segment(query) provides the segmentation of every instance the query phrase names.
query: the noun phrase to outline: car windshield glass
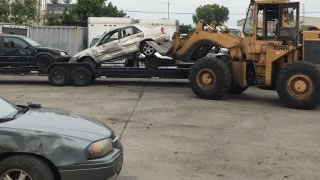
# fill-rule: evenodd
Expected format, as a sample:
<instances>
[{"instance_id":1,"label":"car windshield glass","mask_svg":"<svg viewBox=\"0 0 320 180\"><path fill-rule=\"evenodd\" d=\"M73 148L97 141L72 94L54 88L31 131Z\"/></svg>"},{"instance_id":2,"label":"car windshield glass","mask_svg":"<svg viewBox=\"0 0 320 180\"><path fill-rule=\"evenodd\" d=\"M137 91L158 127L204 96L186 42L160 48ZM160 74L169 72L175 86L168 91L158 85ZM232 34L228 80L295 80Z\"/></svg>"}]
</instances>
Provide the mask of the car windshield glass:
<instances>
[{"instance_id":1,"label":"car windshield glass","mask_svg":"<svg viewBox=\"0 0 320 180\"><path fill-rule=\"evenodd\" d=\"M41 45L29 38L25 37L22 39L25 40L27 42L32 46L41 46Z\"/></svg>"},{"instance_id":2,"label":"car windshield glass","mask_svg":"<svg viewBox=\"0 0 320 180\"><path fill-rule=\"evenodd\" d=\"M91 43L90 46L91 47L95 45L96 43L97 45L97 42L101 39L99 38L94 38Z\"/></svg>"},{"instance_id":3,"label":"car windshield glass","mask_svg":"<svg viewBox=\"0 0 320 180\"><path fill-rule=\"evenodd\" d=\"M10 118L16 114L19 110L19 108L13 104L12 104L9 102L1 98L0 99L0 119L6 118Z\"/></svg>"}]
</instances>

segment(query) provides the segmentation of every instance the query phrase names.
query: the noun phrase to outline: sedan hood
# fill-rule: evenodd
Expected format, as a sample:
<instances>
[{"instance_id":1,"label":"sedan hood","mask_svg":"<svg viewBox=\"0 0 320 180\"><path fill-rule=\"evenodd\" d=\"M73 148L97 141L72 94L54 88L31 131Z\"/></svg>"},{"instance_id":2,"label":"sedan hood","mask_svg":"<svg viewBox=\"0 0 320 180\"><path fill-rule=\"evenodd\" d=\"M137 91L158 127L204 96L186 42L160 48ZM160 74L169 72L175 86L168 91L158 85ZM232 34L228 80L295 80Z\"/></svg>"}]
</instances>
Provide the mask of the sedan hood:
<instances>
[{"instance_id":1,"label":"sedan hood","mask_svg":"<svg viewBox=\"0 0 320 180\"><path fill-rule=\"evenodd\" d=\"M0 127L7 128L26 130L34 131L44 133L56 134L66 136L73 137L90 141L95 141L106 138L114 136L114 131L107 126L97 120L87 117L70 113L65 111L53 109L42 108L40 109L30 109L27 113L16 119L5 123L1 123Z\"/></svg>"},{"instance_id":2,"label":"sedan hood","mask_svg":"<svg viewBox=\"0 0 320 180\"><path fill-rule=\"evenodd\" d=\"M40 46L42 47L37 47L37 49L42 50L46 50L58 52L67 52L64 50L58 49L47 47Z\"/></svg>"}]
</instances>

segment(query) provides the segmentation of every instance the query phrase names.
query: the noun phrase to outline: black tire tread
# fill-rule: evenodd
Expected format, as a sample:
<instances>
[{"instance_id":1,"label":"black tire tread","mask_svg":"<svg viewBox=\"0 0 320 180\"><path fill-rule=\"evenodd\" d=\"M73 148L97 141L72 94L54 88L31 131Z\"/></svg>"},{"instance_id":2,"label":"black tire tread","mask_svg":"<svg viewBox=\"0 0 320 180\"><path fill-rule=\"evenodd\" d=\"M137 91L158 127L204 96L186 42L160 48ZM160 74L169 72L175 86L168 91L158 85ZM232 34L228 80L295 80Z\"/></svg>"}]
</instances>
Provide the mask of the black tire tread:
<instances>
[{"instance_id":1,"label":"black tire tread","mask_svg":"<svg viewBox=\"0 0 320 180\"><path fill-rule=\"evenodd\" d=\"M48 165L45 162L38 158L31 156L21 155L17 155L19 156L12 156L7 158L0 162L0 175L6 171L10 169L14 169L14 167L19 168L25 171L31 176L33 175L38 177L31 177L35 180L54 180L54 177L52 172ZM26 168L24 167L15 167L18 166L23 166L24 163L28 168L33 170L37 172L29 172L22 168Z\"/></svg>"},{"instance_id":2,"label":"black tire tread","mask_svg":"<svg viewBox=\"0 0 320 180\"><path fill-rule=\"evenodd\" d=\"M316 107L319 102L320 98L320 71L318 67L314 64L310 62L304 61L298 61L287 65L286 67L281 70L277 77L276 85L276 89L279 97L289 108L300 109L308 110L313 109ZM286 75L291 71L296 68L299 68L306 68L309 72L315 75L315 79L311 79L314 81L314 86L316 87L316 91L314 97L315 98L309 98L308 102L304 101L294 100L286 95L286 91L281 85L287 82L283 82L286 80Z\"/></svg>"},{"instance_id":3,"label":"black tire tread","mask_svg":"<svg viewBox=\"0 0 320 180\"><path fill-rule=\"evenodd\" d=\"M37 67L43 70L45 70L49 68L54 62L55 61L51 58L53 57L48 56L50 55L44 54L43 55L39 55L36 59L36 63ZM39 66L39 62L38 62L41 57L48 57L46 58L50 59L51 62L50 63L48 66L48 67L43 68Z\"/></svg>"},{"instance_id":4,"label":"black tire tread","mask_svg":"<svg viewBox=\"0 0 320 180\"><path fill-rule=\"evenodd\" d=\"M219 89L216 93L209 95L203 94L196 90L191 83L191 88L196 95L203 99L219 100L227 94L229 89L231 85L232 78L230 70L228 66L221 60L217 58L213 57L204 57L200 59L191 67L189 77L189 81L193 81L191 79L194 73L192 72L196 70L194 69L199 69L202 64L212 64L210 65L215 66L217 65L223 70L224 74L224 80L223 84L219 87Z\"/></svg>"},{"instance_id":5,"label":"black tire tread","mask_svg":"<svg viewBox=\"0 0 320 180\"><path fill-rule=\"evenodd\" d=\"M232 84L228 92L230 94L240 94L246 91L249 87L248 86L244 87L241 87L240 85L232 83Z\"/></svg>"},{"instance_id":6,"label":"black tire tread","mask_svg":"<svg viewBox=\"0 0 320 180\"><path fill-rule=\"evenodd\" d=\"M51 69L49 73L49 78L48 76L50 84L54 86L65 86L69 84L70 80L70 75L68 71L66 71L68 70L62 67L55 67ZM59 70L64 72L66 76L66 81L60 84L55 83L53 79L53 72L57 70Z\"/></svg>"},{"instance_id":7,"label":"black tire tread","mask_svg":"<svg viewBox=\"0 0 320 180\"><path fill-rule=\"evenodd\" d=\"M79 67L75 69L71 72L71 83L76 86L85 86L89 85L92 81L92 75L90 71L86 68L80 67ZM87 73L88 75L88 79L87 83L80 85L76 82L75 78L75 74L79 71L83 71Z\"/></svg>"}]
</instances>

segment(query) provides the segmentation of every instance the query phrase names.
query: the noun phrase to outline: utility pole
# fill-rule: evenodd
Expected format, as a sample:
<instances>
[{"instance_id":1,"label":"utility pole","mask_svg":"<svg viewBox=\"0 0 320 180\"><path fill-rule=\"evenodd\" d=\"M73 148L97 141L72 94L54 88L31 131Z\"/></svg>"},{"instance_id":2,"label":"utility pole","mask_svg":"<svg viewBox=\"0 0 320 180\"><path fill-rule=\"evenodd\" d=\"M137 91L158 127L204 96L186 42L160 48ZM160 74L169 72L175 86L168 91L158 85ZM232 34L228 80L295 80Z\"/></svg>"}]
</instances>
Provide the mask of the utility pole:
<instances>
[{"instance_id":1,"label":"utility pole","mask_svg":"<svg viewBox=\"0 0 320 180\"><path fill-rule=\"evenodd\" d=\"M168 19L170 19L170 0L168 0Z\"/></svg>"},{"instance_id":2,"label":"utility pole","mask_svg":"<svg viewBox=\"0 0 320 180\"><path fill-rule=\"evenodd\" d=\"M306 8L306 4L308 0L305 0L305 3L303 5L303 12L304 10L303 19L303 28L305 28L305 16Z\"/></svg>"}]
</instances>

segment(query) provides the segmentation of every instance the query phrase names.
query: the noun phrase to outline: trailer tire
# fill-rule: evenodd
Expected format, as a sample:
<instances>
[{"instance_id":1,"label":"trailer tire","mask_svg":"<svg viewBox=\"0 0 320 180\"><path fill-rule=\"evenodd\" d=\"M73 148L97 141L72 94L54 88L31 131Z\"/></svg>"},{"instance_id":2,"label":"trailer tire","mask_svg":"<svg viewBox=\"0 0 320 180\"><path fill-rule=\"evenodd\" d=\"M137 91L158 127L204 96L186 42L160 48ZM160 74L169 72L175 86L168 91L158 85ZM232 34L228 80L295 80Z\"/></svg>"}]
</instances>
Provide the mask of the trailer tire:
<instances>
[{"instance_id":1,"label":"trailer tire","mask_svg":"<svg viewBox=\"0 0 320 180\"><path fill-rule=\"evenodd\" d=\"M49 73L49 81L51 85L56 86L67 86L70 81L70 75L66 68L60 67L55 67L51 69Z\"/></svg>"},{"instance_id":2,"label":"trailer tire","mask_svg":"<svg viewBox=\"0 0 320 180\"><path fill-rule=\"evenodd\" d=\"M155 56L153 57L146 58L145 63L144 61L146 69L149 70L158 70L159 68L159 59Z\"/></svg>"},{"instance_id":3,"label":"trailer tire","mask_svg":"<svg viewBox=\"0 0 320 180\"><path fill-rule=\"evenodd\" d=\"M86 86L90 84L92 80L92 75L90 71L87 68L79 67L77 68L71 72L71 81L73 85L78 86Z\"/></svg>"},{"instance_id":4,"label":"trailer tire","mask_svg":"<svg viewBox=\"0 0 320 180\"><path fill-rule=\"evenodd\" d=\"M191 68L189 76L190 85L193 92L198 96L203 99L219 100L227 94L230 87L232 79L230 70L226 64L218 58L212 57L205 57L198 60Z\"/></svg>"},{"instance_id":5,"label":"trailer tire","mask_svg":"<svg viewBox=\"0 0 320 180\"><path fill-rule=\"evenodd\" d=\"M285 103L287 107L291 108L298 109L310 110L315 108L319 102L320 96L320 71L316 65L310 62L303 61L299 61L290 64L281 70L277 78L276 87L279 98Z\"/></svg>"}]
</instances>

